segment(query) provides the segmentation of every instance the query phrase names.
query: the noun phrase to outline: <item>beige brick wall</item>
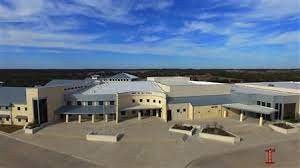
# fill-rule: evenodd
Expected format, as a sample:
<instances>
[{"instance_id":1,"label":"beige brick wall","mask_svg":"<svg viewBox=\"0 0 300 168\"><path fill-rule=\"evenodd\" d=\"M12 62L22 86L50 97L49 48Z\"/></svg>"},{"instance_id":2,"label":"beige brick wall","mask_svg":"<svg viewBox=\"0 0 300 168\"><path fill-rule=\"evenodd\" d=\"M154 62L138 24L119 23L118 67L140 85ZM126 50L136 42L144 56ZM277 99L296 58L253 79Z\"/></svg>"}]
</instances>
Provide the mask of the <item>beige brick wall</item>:
<instances>
[{"instance_id":1,"label":"beige brick wall","mask_svg":"<svg viewBox=\"0 0 300 168\"><path fill-rule=\"evenodd\" d=\"M222 117L223 112L222 111L222 106L220 105L212 105L208 106L194 106L194 118L195 120L199 119L203 119L214 118Z\"/></svg>"},{"instance_id":2,"label":"beige brick wall","mask_svg":"<svg viewBox=\"0 0 300 168\"><path fill-rule=\"evenodd\" d=\"M167 119L166 104L166 96L164 93L154 92L130 92L126 93L122 93L118 94L118 108L119 114L121 110L130 107L135 107L133 106L143 105L148 106L146 105L154 106L158 106L159 109L160 107L162 111L161 114L161 119L162 117L165 121ZM133 103L132 101L134 98L135 102ZM141 99L144 101L140 102L140 100ZM149 99L149 102L147 102L147 99ZM155 102L152 101L155 100ZM158 102L160 101L161 103Z\"/></svg>"}]
</instances>

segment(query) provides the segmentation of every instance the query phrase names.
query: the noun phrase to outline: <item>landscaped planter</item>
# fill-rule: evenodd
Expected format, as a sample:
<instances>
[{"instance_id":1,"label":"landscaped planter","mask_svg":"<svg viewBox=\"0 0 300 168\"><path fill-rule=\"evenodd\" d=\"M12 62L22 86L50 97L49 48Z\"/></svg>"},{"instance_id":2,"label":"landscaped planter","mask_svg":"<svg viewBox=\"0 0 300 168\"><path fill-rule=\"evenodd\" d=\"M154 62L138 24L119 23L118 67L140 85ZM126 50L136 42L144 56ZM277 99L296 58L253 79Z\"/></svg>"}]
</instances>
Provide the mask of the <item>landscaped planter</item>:
<instances>
[{"instance_id":1,"label":"landscaped planter","mask_svg":"<svg viewBox=\"0 0 300 168\"><path fill-rule=\"evenodd\" d=\"M28 125L24 127L24 130L25 134L34 134L45 126L45 125L32 124L28 124Z\"/></svg>"},{"instance_id":2,"label":"landscaped planter","mask_svg":"<svg viewBox=\"0 0 300 168\"><path fill-rule=\"evenodd\" d=\"M192 126L186 125L182 125L176 124L169 128L169 131L172 132L184 134L191 136L192 136L195 130L196 129Z\"/></svg>"},{"instance_id":3,"label":"landscaped planter","mask_svg":"<svg viewBox=\"0 0 300 168\"><path fill-rule=\"evenodd\" d=\"M276 123L274 124L269 124L269 127L273 130L280 133L285 134L289 134L296 133L298 132L298 128L293 125L294 124L284 123Z\"/></svg>"},{"instance_id":4,"label":"landscaped planter","mask_svg":"<svg viewBox=\"0 0 300 168\"><path fill-rule=\"evenodd\" d=\"M90 132L90 133L86 135L86 140L91 141L109 142L118 142L123 134L117 133L119 134L113 135L106 135L98 134L94 132Z\"/></svg>"},{"instance_id":5,"label":"landscaped planter","mask_svg":"<svg viewBox=\"0 0 300 168\"><path fill-rule=\"evenodd\" d=\"M199 134L199 137L206 139L218 141L229 143L235 144L233 143L240 142L241 140L241 138L228 131L222 130L224 129L216 128L204 128L204 130L203 128ZM218 129L219 132L222 132L220 133L212 133L208 131L205 130L207 129Z\"/></svg>"},{"instance_id":6,"label":"landscaped planter","mask_svg":"<svg viewBox=\"0 0 300 168\"><path fill-rule=\"evenodd\" d=\"M298 118L298 120L286 122L286 124L292 125L298 127L300 127L300 120Z\"/></svg>"}]
</instances>

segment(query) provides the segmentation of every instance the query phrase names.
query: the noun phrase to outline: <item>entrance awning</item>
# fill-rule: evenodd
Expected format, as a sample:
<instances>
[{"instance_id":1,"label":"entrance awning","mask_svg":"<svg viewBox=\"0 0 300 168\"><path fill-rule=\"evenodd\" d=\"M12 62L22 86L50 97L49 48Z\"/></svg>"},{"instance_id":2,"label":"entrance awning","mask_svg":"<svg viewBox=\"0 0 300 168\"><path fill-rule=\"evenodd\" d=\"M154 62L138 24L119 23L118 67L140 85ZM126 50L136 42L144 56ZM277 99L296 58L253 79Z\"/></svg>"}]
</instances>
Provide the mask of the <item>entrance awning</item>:
<instances>
[{"instance_id":1,"label":"entrance awning","mask_svg":"<svg viewBox=\"0 0 300 168\"><path fill-rule=\"evenodd\" d=\"M18 119L28 119L28 117L26 116L19 115L14 118Z\"/></svg>"},{"instance_id":2,"label":"entrance awning","mask_svg":"<svg viewBox=\"0 0 300 168\"><path fill-rule=\"evenodd\" d=\"M136 110L142 110L157 109L161 109L161 107L160 106L150 105L138 105L136 106L128 107L121 110L121 111Z\"/></svg>"},{"instance_id":3,"label":"entrance awning","mask_svg":"<svg viewBox=\"0 0 300 168\"><path fill-rule=\"evenodd\" d=\"M10 118L10 115L4 114L0 114L0 118Z\"/></svg>"},{"instance_id":4,"label":"entrance awning","mask_svg":"<svg viewBox=\"0 0 300 168\"><path fill-rule=\"evenodd\" d=\"M115 106L64 106L60 108L55 112L57 112L61 114L108 114L115 113Z\"/></svg>"},{"instance_id":5,"label":"entrance awning","mask_svg":"<svg viewBox=\"0 0 300 168\"><path fill-rule=\"evenodd\" d=\"M276 109L270 107L266 107L257 105L247 105L239 103L233 103L231 104L226 104L222 105L223 107L235 109L251 112L263 114L267 114L268 115L273 113L277 111Z\"/></svg>"}]
</instances>

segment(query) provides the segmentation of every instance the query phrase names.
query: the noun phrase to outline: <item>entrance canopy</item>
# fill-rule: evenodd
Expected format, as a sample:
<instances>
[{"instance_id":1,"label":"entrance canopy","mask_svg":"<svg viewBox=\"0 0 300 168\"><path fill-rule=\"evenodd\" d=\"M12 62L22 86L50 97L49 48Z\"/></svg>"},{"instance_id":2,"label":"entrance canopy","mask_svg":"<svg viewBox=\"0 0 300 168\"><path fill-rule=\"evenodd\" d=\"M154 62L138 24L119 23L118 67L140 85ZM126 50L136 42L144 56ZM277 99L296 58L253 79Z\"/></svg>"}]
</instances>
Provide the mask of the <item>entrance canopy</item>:
<instances>
[{"instance_id":1,"label":"entrance canopy","mask_svg":"<svg viewBox=\"0 0 300 168\"><path fill-rule=\"evenodd\" d=\"M121 110L121 111L136 110L143 110L156 109L160 109L161 107L160 106L150 105L138 105L136 106L128 107Z\"/></svg>"},{"instance_id":2,"label":"entrance canopy","mask_svg":"<svg viewBox=\"0 0 300 168\"><path fill-rule=\"evenodd\" d=\"M248 105L237 103L234 103L230 104L225 104L221 106L228 108L236 109L244 111L252 112L256 113L265 114L269 115L277 111L277 110L273 108L267 107L256 105Z\"/></svg>"},{"instance_id":3,"label":"entrance canopy","mask_svg":"<svg viewBox=\"0 0 300 168\"><path fill-rule=\"evenodd\" d=\"M58 113L63 114L108 114L115 113L115 106L64 106L57 110Z\"/></svg>"}]
</instances>

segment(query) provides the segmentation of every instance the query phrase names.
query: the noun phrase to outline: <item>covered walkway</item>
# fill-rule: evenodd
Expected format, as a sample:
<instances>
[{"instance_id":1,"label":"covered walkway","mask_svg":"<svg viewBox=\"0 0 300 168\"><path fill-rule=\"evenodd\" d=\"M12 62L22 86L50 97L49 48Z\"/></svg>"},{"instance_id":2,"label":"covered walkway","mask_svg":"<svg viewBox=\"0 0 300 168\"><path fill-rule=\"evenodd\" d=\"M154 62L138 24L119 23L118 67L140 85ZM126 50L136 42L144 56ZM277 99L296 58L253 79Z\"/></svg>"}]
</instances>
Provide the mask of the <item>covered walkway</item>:
<instances>
[{"instance_id":1,"label":"covered walkway","mask_svg":"<svg viewBox=\"0 0 300 168\"><path fill-rule=\"evenodd\" d=\"M72 115L77 115L78 117L78 123L81 123L82 121L82 116L85 115L91 116L91 120L93 124L95 121L96 115L103 117L103 119L107 122L109 121L109 117L110 118L116 119L115 110L116 107L114 106L64 106L57 110L58 114L65 115L65 122L68 123L69 121L69 117Z\"/></svg>"},{"instance_id":2,"label":"covered walkway","mask_svg":"<svg viewBox=\"0 0 300 168\"><path fill-rule=\"evenodd\" d=\"M276 109L270 107L266 107L257 105L249 105L238 103L234 103L230 104L227 104L221 105L226 108L230 108L240 110L240 121L242 122L244 119L244 112L248 112L260 114L259 122L259 126L262 126L263 124L263 115L269 115L277 111ZM224 116L228 115L227 114L226 109L224 112Z\"/></svg>"},{"instance_id":3,"label":"covered walkway","mask_svg":"<svg viewBox=\"0 0 300 168\"><path fill-rule=\"evenodd\" d=\"M129 113L135 115L137 112L138 120L140 120L142 119L142 116L150 116L148 117L152 116L161 117L161 107L156 105L139 105L135 106L124 108L121 110L121 117L124 114Z\"/></svg>"}]
</instances>

